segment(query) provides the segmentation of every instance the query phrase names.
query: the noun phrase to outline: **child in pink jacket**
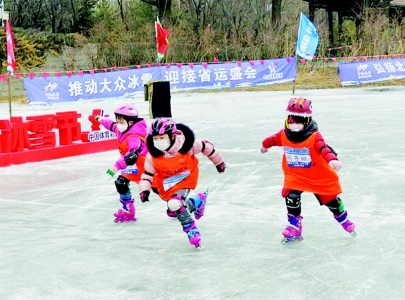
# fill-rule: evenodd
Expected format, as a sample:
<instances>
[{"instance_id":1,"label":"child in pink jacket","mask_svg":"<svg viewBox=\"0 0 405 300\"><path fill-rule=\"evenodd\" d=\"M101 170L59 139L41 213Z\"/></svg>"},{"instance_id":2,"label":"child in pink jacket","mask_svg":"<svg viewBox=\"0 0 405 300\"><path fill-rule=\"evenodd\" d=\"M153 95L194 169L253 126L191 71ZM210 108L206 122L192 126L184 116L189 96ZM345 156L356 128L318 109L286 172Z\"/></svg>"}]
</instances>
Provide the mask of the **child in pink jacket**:
<instances>
[{"instance_id":1,"label":"child in pink jacket","mask_svg":"<svg viewBox=\"0 0 405 300\"><path fill-rule=\"evenodd\" d=\"M138 111L131 105L120 105L115 111L115 121L98 116L95 119L103 125L107 129L115 133L117 137L117 145L120 155L111 169L112 173L121 172L115 182L116 189L119 195L119 201L123 206L114 213L115 218L114 222L119 223L136 221L134 201L130 188L130 181L139 183L140 177L144 170L145 155L149 152L146 145L147 125L144 119L139 117Z\"/></svg>"}]
</instances>

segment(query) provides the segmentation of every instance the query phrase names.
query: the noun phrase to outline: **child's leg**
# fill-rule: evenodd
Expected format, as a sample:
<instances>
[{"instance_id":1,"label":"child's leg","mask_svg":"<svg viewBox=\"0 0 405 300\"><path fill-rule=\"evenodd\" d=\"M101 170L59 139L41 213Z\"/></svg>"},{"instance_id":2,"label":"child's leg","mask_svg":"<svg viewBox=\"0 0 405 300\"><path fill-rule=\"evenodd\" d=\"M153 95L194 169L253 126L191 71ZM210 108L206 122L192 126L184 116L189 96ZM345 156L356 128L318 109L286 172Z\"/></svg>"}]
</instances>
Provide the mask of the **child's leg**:
<instances>
[{"instance_id":1,"label":"child's leg","mask_svg":"<svg viewBox=\"0 0 405 300\"><path fill-rule=\"evenodd\" d=\"M337 220L346 231L350 233L354 232L355 227L354 223L349 220L347 211L345 210L343 201L338 197L337 196L323 195L315 194L316 198L317 198L321 205L325 205L333 214L335 219ZM334 198L331 201L330 198Z\"/></svg>"},{"instance_id":2,"label":"child's leg","mask_svg":"<svg viewBox=\"0 0 405 300\"><path fill-rule=\"evenodd\" d=\"M301 205L301 197L302 191L295 190L283 189L282 195L285 199L288 216L287 214L289 224L283 231L282 233L286 238L301 237L302 233L302 226Z\"/></svg>"},{"instance_id":3,"label":"child's leg","mask_svg":"<svg viewBox=\"0 0 405 300\"><path fill-rule=\"evenodd\" d=\"M183 228L183 230L187 235L189 239L190 244L195 245L193 246L199 247L201 239L201 235L196 225L194 220L186 208L184 202L184 196L175 194L167 203L169 211L176 212L176 218L180 221Z\"/></svg>"},{"instance_id":4,"label":"child's leg","mask_svg":"<svg viewBox=\"0 0 405 300\"><path fill-rule=\"evenodd\" d=\"M180 196L183 202L183 206L184 205L184 201L187 197L190 191L189 189L182 189L184 190L179 190L173 197L177 195ZM168 216L168 217L173 218L177 218L176 210L172 210L168 207L166 212ZM152 189L153 191L153 188Z\"/></svg>"},{"instance_id":5,"label":"child's leg","mask_svg":"<svg viewBox=\"0 0 405 300\"><path fill-rule=\"evenodd\" d=\"M208 194L208 189L206 192L202 193L198 193L188 198L185 202L187 208L190 213L194 213L195 219L197 220L201 218L204 214L205 208L206 203Z\"/></svg>"},{"instance_id":6,"label":"child's leg","mask_svg":"<svg viewBox=\"0 0 405 300\"><path fill-rule=\"evenodd\" d=\"M113 221L119 223L124 222L129 222L136 221L135 216L135 210L134 201L132 198L132 194L129 187L129 183L130 181L126 178L120 175L115 181L115 185L118 193L119 193L120 197L119 201L121 202L122 206L118 211L114 213L116 219Z\"/></svg>"},{"instance_id":7,"label":"child's leg","mask_svg":"<svg viewBox=\"0 0 405 300\"><path fill-rule=\"evenodd\" d=\"M292 215L296 217L300 216L301 212L301 197L302 191L295 190L283 189L282 194L283 197L285 198L286 206L288 214Z\"/></svg>"}]
</instances>

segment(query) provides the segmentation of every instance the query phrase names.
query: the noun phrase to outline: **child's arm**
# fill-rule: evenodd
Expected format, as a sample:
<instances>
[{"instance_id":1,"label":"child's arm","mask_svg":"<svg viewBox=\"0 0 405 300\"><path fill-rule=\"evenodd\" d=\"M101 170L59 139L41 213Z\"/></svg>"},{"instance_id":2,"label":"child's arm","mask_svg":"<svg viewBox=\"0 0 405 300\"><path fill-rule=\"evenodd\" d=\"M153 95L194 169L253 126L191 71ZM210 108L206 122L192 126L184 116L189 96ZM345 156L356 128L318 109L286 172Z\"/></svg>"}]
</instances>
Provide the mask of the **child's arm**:
<instances>
[{"instance_id":1,"label":"child's arm","mask_svg":"<svg viewBox=\"0 0 405 300\"><path fill-rule=\"evenodd\" d=\"M224 159L220 151L215 148L214 144L207 140L202 140L196 139L194 142L192 150L194 154L202 153L205 156L216 166L218 172L221 173L225 171L226 166L224 162Z\"/></svg>"},{"instance_id":2,"label":"child's arm","mask_svg":"<svg viewBox=\"0 0 405 300\"><path fill-rule=\"evenodd\" d=\"M284 129L282 129L277 133L270 136L264 139L262 142L261 152L263 153L267 152L267 149L276 146L282 146L281 134Z\"/></svg>"},{"instance_id":3,"label":"child's arm","mask_svg":"<svg viewBox=\"0 0 405 300\"><path fill-rule=\"evenodd\" d=\"M122 170L126 168L127 166L131 166L135 164L139 155L141 152L143 147L144 147L143 143L141 139L137 137L131 137L128 141L128 146L129 150L124 156L119 158L114 165L115 170Z\"/></svg>"},{"instance_id":4,"label":"child's arm","mask_svg":"<svg viewBox=\"0 0 405 300\"><path fill-rule=\"evenodd\" d=\"M95 120L97 121L107 129L108 130L117 133L116 130L116 125L115 127L113 126L117 123L111 120L112 119L102 117L100 116L96 116Z\"/></svg>"},{"instance_id":5,"label":"child's arm","mask_svg":"<svg viewBox=\"0 0 405 300\"><path fill-rule=\"evenodd\" d=\"M317 132L316 135L315 144L315 148L321 155L330 166L337 171L338 171L342 168L342 164L338 160L337 154L334 150L333 148L326 144L320 132Z\"/></svg>"},{"instance_id":6,"label":"child's arm","mask_svg":"<svg viewBox=\"0 0 405 300\"><path fill-rule=\"evenodd\" d=\"M150 200L148 199L153 181L153 177L156 171L153 165L150 154L147 154L145 161L145 170L143 174L141 175L141 179L139 183L139 191L141 202L145 202Z\"/></svg>"},{"instance_id":7,"label":"child's arm","mask_svg":"<svg viewBox=\"0 0 405 300\"><path fill-rule=\"evenodd\" d=\"M334 150L333 148L326 144L326 143L320 132L317 132L316 135L315 143L315 147L316 151L320 153L321 155L328 163L333 160L338 160L337 154Z\"/></svg>"}]
</instances>

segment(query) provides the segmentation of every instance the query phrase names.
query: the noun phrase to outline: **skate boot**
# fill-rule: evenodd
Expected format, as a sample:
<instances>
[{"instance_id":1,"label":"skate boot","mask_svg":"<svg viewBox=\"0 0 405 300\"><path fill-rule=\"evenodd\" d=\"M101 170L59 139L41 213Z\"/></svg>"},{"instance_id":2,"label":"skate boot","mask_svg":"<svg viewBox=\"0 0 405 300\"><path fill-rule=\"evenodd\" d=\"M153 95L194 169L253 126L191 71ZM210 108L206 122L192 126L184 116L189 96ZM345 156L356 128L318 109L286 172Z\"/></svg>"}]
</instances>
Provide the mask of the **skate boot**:
<instances>
[{"instance_id":1,"label":"skate boot","mask_svg":"<svg viewBox=\"0 0 405 300\"><path fill-rule=\"evenodd\" d=\"M194 246L198 249L201 248L201 236L199 231L195 224L194 220L192 223L185 225L183 225L183 231L187 234L189 241L190 244Z\"/></svg>"},{"instance_id":2,"label":"skate boot","mask_svg":"<svg viewBox=\"0 0 405 300\"><path fill-rule=\"evenodd\" d=\"M357 235L355 231L354 232L355 227L354 223L350 221L347 217L348 216L347 211L345 211L338 216L335 215L334 218L340 223L344 230L348 232L354 237L358 236Z\"/></svg>"},{"instance_id":3,"label":"skate boot","mask_svg":"<svg viewBox=\"0 0 405 300\"><path fill-rule=\"evenodd\" d=\"M181 206L176 212L177 219L179 220L183 228L183 231L187 234L189 241L190 244L194 246L198 249L200 249L201 245L201 236L199 231L197 227L196 226L195 222L188 211L184 206Z\"/></svg>"},{"instance_id":4,"label":"skate boot","mask_svg":"<svg viewBox=\"0 0 405 300\"><path fill-rule=\"evenodd\" d=\"M207 191L203 193L199 193L187 199L187 206L189 207L189 211L194 214L196 220L200 219L204 214L207 199L208 193L208 189Z\"/></svg>"},{"instance_id":5,"label":"skate boot","mask_svg":"<svg viewBox=\"0 0 405 300\"><path fill-rule=\"evenodd\" d=\"M288 219L289 225L284 229L282 233L284 237L281 242L282 244L286 244L297 243L303 240L302 233L302 216L300 216L296 217L290 214L288 214Z\"/></svg>"},{"instance_id":6,"label":"skate boot","mask_svg":"<svg viewBox=\"0 0 405 300\"><path fill-rule=\"evenodd\" d=\"M137 220L135 217L135 211L134 200L129 200L125 201L121 199L120 200L121 204L122 202L122 208L118 209L118 211L114 213L115 218L113 222L118 223L133 222Z\"/></svg>"}]
</instances>

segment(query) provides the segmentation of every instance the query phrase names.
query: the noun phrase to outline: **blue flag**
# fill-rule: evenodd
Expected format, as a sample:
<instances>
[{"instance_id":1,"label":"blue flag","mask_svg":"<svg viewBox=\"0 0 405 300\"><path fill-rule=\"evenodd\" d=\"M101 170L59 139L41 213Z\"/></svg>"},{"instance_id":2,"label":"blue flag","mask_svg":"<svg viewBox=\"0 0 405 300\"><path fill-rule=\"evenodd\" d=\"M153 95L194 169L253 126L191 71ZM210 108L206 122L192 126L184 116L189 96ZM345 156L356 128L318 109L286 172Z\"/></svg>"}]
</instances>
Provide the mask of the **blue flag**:
<instances>
[{"instance_id":1,"label":"blue flag","mask_svg":"<svg viewBox=\"0 0 405 300\"><path fill-rule=\"evenodd\" d=\"M306 15L301 12L300 18L300 22L296 47L296 55L297 55L308 60L312 60L316 52L318 45L319 41L319 37L318 32L316 27L310 20Z\"/></svg>"}]
</instances>

